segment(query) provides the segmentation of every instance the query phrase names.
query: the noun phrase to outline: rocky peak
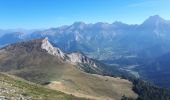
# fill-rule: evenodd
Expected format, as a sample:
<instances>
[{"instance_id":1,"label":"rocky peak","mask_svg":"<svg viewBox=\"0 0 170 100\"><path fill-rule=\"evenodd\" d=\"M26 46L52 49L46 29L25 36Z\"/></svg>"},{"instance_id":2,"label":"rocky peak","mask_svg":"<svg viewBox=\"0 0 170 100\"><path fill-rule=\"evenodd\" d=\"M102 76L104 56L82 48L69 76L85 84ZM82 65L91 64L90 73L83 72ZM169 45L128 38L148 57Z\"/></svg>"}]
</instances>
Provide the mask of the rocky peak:
<instances>
[{"instance_id":1,"label":"rocky peak","mask_svg":"<svg viewBox=\"0 0 170 100\"><path fill-rule=\"evenodd\" d=\"M88 64L94 67L97 67L95 63L89 58L78 52L74 52L74 53L67 54L68 58L69 56L69 61L74 64L79 63Z\"/></svg>"},{"instance_id":2,"label":"rocky peak","mask_svg":"<svg viewBox=\"0 0 170 100\"><path fill-rule=\"evenodd\" d=\"M76 26L83 25L87 25L83 22L79 21L75 22L74 21L73 25L78 25Z\"/></svg>"},{"instance_id":3,"label":"rocky peak","mask_svg":"<svg viewBox=\"0 0 170 100\"><path fill-rule=\"evenodd\" d=\"M77 22L73 23L70 27L70 29L74 29L72 30L78 29L82 30L83 29L87 26L86 25L84 22Z\"/></svg>"},{"instance_id":4,"label":"rocky peak","mask_svg":"<svg viewBox=\"0 0 170 100\"><path fill-rule=\"evenodd\" d=\"M48 41L48 38L44 38L42 41L41 48L47 51L49 54L60 57L64 59L65 58L67 58L67 61L71 62L73 64L81 63L86 64L88 64L94 67L98 67L96 65L92 60L81 53L79 52L75 52L67 54L63 53L59 48L55 47L51 46L53 45Z\"/></svg>"},{"instance_id":5,"label":"rocky peak","mask_svg":"<svg viewBox=\"0 0 170 100\"><path fill-rule=\"evenodd\" d=\"M53 47L51 43L49 42L47 37L42 40L41 48L47 51L49 54L63 58L65 57L65 55L59 48Z\"/></svg>"},{"instance_id":6,"label":"rocky peak","mask_svg":"<svg viewBox=\"0 0 170 100\"><path fill-rule=\"evenodd\" d=\"M93 60L92 60L81 53L80 52L76 52L70 53L68 54L63 52L58 48L53 46L49 41L47 37L46 38L36 39L28 41L22 42L17 43L13 44L10 45L0 49L0 53L1 52L4 50L11 51L16 53L16 52L20 53L20 51L25 51L29 53L32 52L36 51L41 52L41 50L45 50L48 54L55 56L67 61L72 64L82 63L84 64L88 64L94 67L96 67L96 65Z\"/></svg>"}]
</instances>

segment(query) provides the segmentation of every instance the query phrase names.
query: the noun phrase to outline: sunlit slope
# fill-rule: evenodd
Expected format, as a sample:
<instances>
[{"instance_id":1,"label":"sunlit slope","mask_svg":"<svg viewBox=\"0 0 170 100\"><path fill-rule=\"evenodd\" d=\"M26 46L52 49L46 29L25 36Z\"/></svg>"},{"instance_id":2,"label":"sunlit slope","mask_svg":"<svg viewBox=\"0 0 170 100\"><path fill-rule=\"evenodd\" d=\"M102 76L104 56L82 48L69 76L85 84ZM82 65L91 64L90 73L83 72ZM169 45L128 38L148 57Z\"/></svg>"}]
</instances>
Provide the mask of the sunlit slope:
<instances>
[{"instance_id":1,"label":"sunlit slope","mask_svg":"<svg viewBox=\"0 0 170 100\"><path fill-rule=\"evenodd\" d=\"M2 73L0 73L0 93L1 99L6 100L24 100L85 100L87 99L78 98L71 95L65 94L61 92L52 90L36 84L32 83L29 82L24 80L17 77L16 77Z\"/></svg>"},{"instance_id":2,"label":"sunlit slope","mask_svg":"<svg viewBox=\"0 0 170 100\"><path fill-rule=\"evenodd\" d=\"M72 94L79 97L93 98L99 100L120 100L124 94L126 96L128 97L135 98L138 96L132 91L132 83L127 80L105 76L103 76L92 74L85 73L78 70L74 67L72 65L69 69L65 70L65 71L63 75L58 81L54 80L47 86L50 87L50 88L65 92L65 93Z\"/></svg>"}]
</instances>

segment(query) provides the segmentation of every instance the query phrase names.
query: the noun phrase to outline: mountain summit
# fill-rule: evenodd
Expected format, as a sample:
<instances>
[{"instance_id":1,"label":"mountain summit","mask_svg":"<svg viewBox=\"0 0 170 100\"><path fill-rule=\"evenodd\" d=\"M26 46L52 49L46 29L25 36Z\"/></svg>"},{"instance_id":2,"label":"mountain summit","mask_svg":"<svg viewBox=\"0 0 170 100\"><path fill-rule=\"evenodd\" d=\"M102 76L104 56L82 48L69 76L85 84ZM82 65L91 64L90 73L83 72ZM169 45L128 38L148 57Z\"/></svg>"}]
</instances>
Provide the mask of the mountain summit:
<instances>
[{"instance_id":1,"label":"mountain summit","mask_svg":"<svg viewBox=\"0 0 170 100\"><path fill-rule=\"evenodd\" d=\"M65 55L64 54L59 48L55 47L53 47L51 43L48 41L48 37L46 37L43 39L42 40L41 48L47 51L49 54L54 55L60 57L64 59Z\"/></svg>"},{"instance_id":2,"label":"mountain summit","mask_svg":"<svg viewBox=\"0 0 170 100\"><path fill-rule=\"evenodd\" d=\"M55 47L49 42L48 37L43 38L37 39L36 39L25 42L23 42L12 44L0 50L6 50L8 51L17 53L17 52L22 50L26 50L27 53L34 52L34 51L39 52L46 52L51 55L59 58L69 63L74 64L80 63L85 64L87 64L91 66L92 67L97 67L94 61L93 61L89 58L79 52L68 53L68 54L61 51L63 50L60 50L60 48Z\"/></svg>"},{"instance_id":3,"label":"mountain summit","mask_svg":"<svg viewBox=\"0 0 170 100\"><path fill-rule=\"evenodd\" d=\"M86 64L88 64L93 67L97 67L95 63L89 58L79 52L75 52L67 54L62 52L59 48L55 47L48 41L48 37L44 37L46 38L42 39L42 42L41 47L44 51L45 50L50 54L61 58L67 60L67 61L72 63L73 64L81 63Z\"/></svg>"},{"instance_id":4,"label":"mountain summit","mask_svg":"<svg viewBox=\"0 0 170 100\"><path fill-rule=\"evenodd\" d=\"M149 18L145 20L143 24L153 25L157 24L166 23L170 22L170 21L164 19L158 15L153 15L155 16L150 16Z\"/></svg>"}]
</instances>

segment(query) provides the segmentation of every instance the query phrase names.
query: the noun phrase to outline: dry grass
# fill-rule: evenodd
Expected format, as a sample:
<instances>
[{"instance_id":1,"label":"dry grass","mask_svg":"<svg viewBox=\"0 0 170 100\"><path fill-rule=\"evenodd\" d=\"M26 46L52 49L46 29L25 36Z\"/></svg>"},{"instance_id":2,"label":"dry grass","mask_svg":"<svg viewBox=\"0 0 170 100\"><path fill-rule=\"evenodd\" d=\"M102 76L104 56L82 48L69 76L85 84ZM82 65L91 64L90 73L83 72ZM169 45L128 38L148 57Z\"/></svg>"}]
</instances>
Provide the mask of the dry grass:
<instances>
[{"instance_id":1,"label":"dry grass","mask_svg":"<svg viewBox=\"0 0 170 100\"><path fill-rule=\"evenodd\" d=\"M72 94L79 97L84 97L99 100L120 100L123 95L127 96L128 97L136 98L137 96L132 90L132 83L127 80L122 79L118 78L114 78L106 76L94 75L82 72L76 69L72 66L69 67L64 73L62 77L56 81L54 80L47 86L50 87L51 89L55 89L64 92L68 94Z\"/></svg>"},{"instance_id":2,"label":"dry grass","mask_svg":"<svg viewBox=\"0 0 170 100\"><path fill-rule=\"evenodd\" d=\"M7 98L7 100L22 100L20 99L27 100L88 100L86 99L80 98L74 97L76 96L66 94L61 92L49 89L37 84L31 83L20 78L13 76L2 73L0 73L0 96L3 97Z\"/></svg>"}]
</instances>

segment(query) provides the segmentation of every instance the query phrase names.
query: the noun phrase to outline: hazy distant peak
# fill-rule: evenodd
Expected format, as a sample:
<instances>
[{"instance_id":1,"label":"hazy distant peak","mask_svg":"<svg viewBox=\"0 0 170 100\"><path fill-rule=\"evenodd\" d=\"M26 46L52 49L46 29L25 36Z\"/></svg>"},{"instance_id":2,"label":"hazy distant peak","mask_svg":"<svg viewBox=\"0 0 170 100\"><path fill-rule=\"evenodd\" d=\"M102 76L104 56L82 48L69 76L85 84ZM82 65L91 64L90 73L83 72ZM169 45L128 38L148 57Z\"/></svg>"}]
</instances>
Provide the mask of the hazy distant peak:
<instances>
[{"instance_id":1,"label":"hazy distant peak","mask_svg":"<svg viewBox=\"0 0 170 100\"><path fill-rule=\"evenodd\" d=\"M157 24L160 23L166 23L168 21L164 19L158 15L153 15L155 16L150 16L149 18L145 20L143 24L150 24L155 25L157 22Z\"/></svg>"},{"instance_id":2,"label":"hazy distant peak","mask_svg":"<svg viewBox=\"0 0 170 100\"><path fill-rule=\"evenodd\" d=\"M149 17L150 18L161 19L163 18L158 15L154 15Z\"/></svg>"},{"instance_id":3,"label":"hazy distant peak","mask_svg":"<svg viewBox=\"0 0 170 100\"><path fill-rule=\"evenodd\" d=\"M74 22L73 25L84 25L85 23L81 21L76 21L78 22Z\"/></svg>"},{"instance_id":4,"label":"hazy distant peak","mask_svg":"<svg viewBox=\"0 0 170 100\"><path fill-rule=\"evenodd\" d=\"M79 28L77 29L82 29L87 25L83 22L77 22L73 23L70 27L72 29Z\"/></svg>"},{"instance_id":5,"label":"hazy distant peak","mask_svg":"<svg viewBox=\"0 0 170 100\"><path fill-rule=\"evenodd\" d=\"M98 22L93 25L100 26L106 26L111 24L104 22Z\"/></svg>"},{"instance_id":6,"label":"hazy distant peak","mask_svg":"<svg viewBox=\"0 0 170 100\"><path fill-rule=\"evenodd\" d=\"M120 21L116 21L111 24L126 24Z\"/></svg>"}]
</instances>

